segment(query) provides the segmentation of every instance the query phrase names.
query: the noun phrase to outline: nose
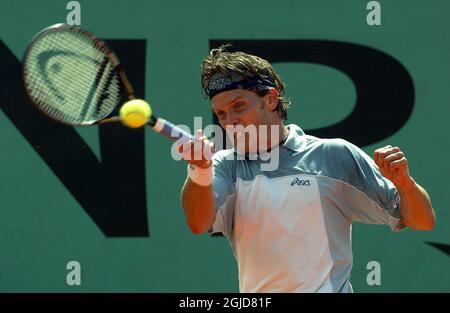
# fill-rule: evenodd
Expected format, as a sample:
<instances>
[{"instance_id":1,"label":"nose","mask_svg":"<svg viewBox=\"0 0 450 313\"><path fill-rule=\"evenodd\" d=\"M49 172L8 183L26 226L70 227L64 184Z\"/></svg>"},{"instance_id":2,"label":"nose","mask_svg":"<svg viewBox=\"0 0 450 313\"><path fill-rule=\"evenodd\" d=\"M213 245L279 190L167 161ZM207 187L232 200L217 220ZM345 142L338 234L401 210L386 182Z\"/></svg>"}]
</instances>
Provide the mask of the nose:
<instances>
[{"instance_id":1,"label":"nose","mask_svg":"<svg viewBox=\"0 0 450 313\"><path fill-rule=\"evenodd\" d=\"M233 112L232 111L228 113L226 119L226 125L238 126L237 125L239 124L239 119L237 115Z\"/></svg>"}]
</instances>

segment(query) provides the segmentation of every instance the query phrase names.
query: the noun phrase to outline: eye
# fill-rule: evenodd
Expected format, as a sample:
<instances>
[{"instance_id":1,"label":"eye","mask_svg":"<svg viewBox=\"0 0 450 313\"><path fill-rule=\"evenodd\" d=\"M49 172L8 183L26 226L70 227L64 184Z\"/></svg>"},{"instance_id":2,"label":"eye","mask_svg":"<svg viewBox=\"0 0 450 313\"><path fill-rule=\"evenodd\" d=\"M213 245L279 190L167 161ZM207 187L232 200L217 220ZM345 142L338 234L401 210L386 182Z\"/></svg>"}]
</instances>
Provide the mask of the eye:
<instances>
[{"instance_id":1,"label":"eye","mask_svg":"<svg viewBox=\"0 0 450 313\"><path fill-rule=\"evenodd\" d=\"M237 102L233 107L234 111L239 111L243 109L245 105L245 103L241 102Z\"/></svg>"},{"instance_id":2,"label":"eye","mask_svg":"<svg viewBox=\"0 0 450 313\"><path fill-rule=\"evenodd\" d=\"M225 116L225 115L224 111L218 111L216 114L219 119L223 119Z\"/></svg>"}]
</instances>

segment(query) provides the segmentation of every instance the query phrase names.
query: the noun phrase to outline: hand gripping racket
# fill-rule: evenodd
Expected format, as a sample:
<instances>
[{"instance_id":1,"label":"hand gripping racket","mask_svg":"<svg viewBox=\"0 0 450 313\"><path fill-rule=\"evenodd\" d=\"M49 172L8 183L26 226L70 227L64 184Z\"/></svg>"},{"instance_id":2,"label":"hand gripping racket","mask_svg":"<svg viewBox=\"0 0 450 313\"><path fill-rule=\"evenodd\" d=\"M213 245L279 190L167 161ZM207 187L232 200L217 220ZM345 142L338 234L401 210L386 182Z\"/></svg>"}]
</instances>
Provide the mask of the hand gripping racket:
<instances>
[{"instance_id":1,"label":"hand gripping racket","mask_svg":"<svg viewBox=\"0 0 450 313\"><path fill-rule=\"evenodd\" d=\"M115 108L118 107L123 93L131 100L135 99L134 91L123 70L118 58L107 44L90 33L78 27L65 24L56 24L45 29L36 34L26 50L23 62L23 79L27 95L35 106L44 114L53 120L70 126L89 125L121 121L120 117L111 115ZM178 140L182 142L195 139L192 135L171 123L152 114L149 106L148 111L150 115L144 120L157 132L174 141Z\"/></svg>"}]
</instances>

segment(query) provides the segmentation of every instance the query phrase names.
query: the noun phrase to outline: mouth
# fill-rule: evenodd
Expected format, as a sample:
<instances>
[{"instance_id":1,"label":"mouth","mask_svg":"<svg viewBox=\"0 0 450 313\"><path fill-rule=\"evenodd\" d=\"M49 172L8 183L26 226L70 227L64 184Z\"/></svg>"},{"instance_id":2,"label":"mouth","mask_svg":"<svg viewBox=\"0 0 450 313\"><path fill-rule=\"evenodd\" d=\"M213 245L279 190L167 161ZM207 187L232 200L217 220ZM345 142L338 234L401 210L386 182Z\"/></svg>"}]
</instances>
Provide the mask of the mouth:
<instances>
[{"instance_id":1,"label":"mouth","mask_svg":"<svg viewBox=\"0 0 450 313\"><path fill-rule=\"evenodd\" d=\"M233 136L232 136L235 141L242 140L246 139L246 135L247 137L248 135L249 134L244 131L241 131L237 130L232 133Z\"/></svg>"}]
</instances>

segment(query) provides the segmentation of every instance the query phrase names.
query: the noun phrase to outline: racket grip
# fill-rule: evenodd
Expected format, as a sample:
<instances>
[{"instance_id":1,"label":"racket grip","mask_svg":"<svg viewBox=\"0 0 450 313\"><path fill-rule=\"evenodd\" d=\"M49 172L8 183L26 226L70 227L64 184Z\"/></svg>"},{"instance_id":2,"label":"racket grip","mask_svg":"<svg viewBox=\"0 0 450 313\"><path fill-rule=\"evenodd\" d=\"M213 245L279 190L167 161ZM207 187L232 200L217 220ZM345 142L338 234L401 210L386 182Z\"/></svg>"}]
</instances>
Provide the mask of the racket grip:
<instances>
[{"instance_id":1,"label":"racket grip","mask_svg":"<svg viewBox=\"0 0 450 313\"><path fill-rule=\"evenodd\" d=\"M155 122L154 125L151 125L154 130L169 139L173 141L181 140L180 141L181 144L190 140L195 140L195 137L191 134L185 131L179 127L166 120L162 118L157 117Z\"/></svg>"}]
</instances>

